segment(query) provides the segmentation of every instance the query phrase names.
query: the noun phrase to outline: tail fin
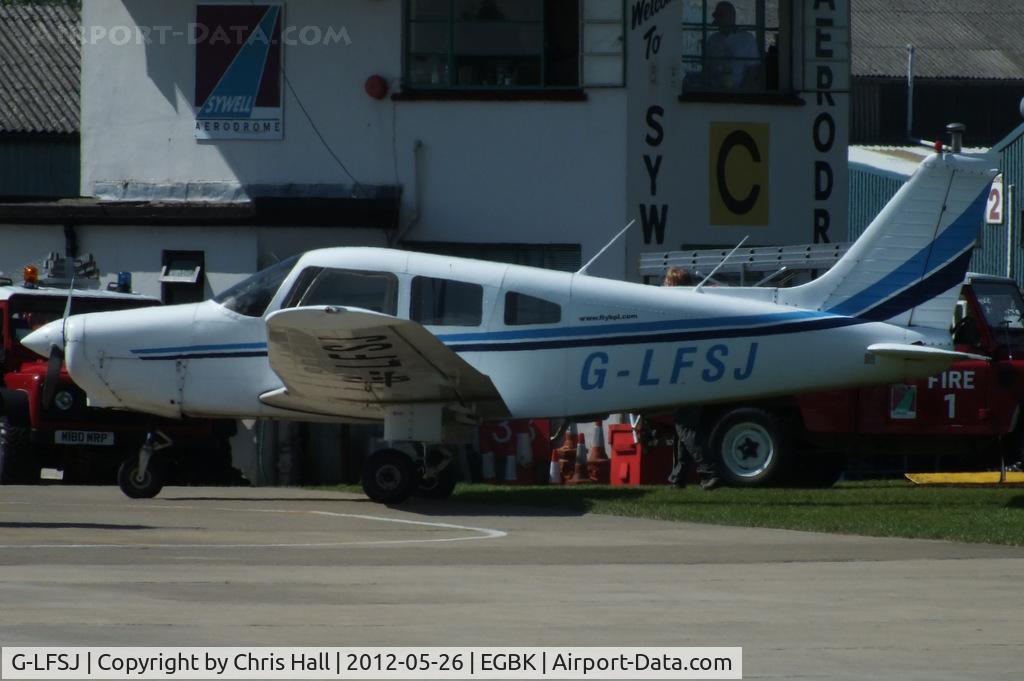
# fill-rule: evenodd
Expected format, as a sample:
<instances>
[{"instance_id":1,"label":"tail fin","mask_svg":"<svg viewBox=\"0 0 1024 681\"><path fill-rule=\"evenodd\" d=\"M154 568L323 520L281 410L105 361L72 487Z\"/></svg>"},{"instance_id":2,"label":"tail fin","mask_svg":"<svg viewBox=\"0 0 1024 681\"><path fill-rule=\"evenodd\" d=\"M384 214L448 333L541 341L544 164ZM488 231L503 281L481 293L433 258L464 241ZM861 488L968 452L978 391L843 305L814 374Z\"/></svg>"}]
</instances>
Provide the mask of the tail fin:
<instances>
[{"instance_id":1,"label":"tail fin","mask_svg":"<svg viewBox=\"0 0 1024 681\"><path fill-rule=\"evenodd\" d=\"M981 225L991 182L996 172L993 158L945 153L928 157L836 265L821 277L803 286L780 290L780 301L827 312L908 326L948 329L960 286L965 277Z\"/></svg>"}]
</instances>

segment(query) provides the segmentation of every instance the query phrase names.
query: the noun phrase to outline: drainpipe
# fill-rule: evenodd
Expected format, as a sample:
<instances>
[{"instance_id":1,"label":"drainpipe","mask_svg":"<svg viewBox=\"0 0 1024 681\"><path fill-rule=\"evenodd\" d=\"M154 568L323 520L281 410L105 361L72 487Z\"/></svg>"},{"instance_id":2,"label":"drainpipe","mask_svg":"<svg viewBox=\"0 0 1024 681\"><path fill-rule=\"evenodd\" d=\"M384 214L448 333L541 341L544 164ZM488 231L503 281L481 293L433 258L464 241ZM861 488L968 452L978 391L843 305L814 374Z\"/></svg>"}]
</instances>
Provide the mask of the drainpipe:
<instances>
[{"instance_id":1,"label":"drainpipe","mask_svg":"<svg viewBox=\"0 0 1024 681\"><path fill-rule=\"evenodd\" d=\"M907 108L906 131L907 138L913 142L919 142L913 135L912 129L913 117L913 100L914 78L914 58L915 48L913 44L907 44Z\"/></svg>"},{"instance_id":2,"label":"drainpipe","mask_svg":"<svg viewBox=\"0 0 1024 681\"><path fill-rule=\"evenodd\" d=\"M412 196L413 202L410 218L395 237L391 246L399 246L407 235L418 223L421 217L420 174L420 157L422 149L424 145L422 140L418 139L414 141L412 153L413 157L413 170L412 174L413 188Z\"/></svg>"},{"instance_id":3,"label":"drainpipe","mask_svg":"<svg viewBox=\"0 0 1024 681\"><path fill-rule=\"evenodd\" d=\"M1005 212L1007 223L1006 264L1006 278L1013 278L1013 256L1015 248L1014 229L1015 229L1014 222L1015 212L1014 201L1015 185L1009 184L1007 190Z\"/></svg>"}]
</instances>

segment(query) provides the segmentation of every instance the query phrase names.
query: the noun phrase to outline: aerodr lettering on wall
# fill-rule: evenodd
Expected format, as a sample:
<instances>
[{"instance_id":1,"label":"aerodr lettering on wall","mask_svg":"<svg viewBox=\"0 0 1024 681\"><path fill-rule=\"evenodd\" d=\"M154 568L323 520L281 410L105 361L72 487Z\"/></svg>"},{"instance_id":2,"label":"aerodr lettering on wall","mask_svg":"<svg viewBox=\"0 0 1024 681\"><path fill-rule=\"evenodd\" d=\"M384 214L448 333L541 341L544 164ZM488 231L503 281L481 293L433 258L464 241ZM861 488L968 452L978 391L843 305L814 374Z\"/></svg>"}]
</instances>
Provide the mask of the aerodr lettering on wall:
<instances>
[{"instance_id":1,"label":"aerodr lettering on wall","mask_svg":"<svg viewBox=\"0 0 1024 681\"><path fill-rule=\"evenodd\" d=\"M711 225L739 225L752 226L769 224L769 126L765 123L712 122L710 126L709 141L709 199L710 221Z\"/></svg>"}]
</instances>

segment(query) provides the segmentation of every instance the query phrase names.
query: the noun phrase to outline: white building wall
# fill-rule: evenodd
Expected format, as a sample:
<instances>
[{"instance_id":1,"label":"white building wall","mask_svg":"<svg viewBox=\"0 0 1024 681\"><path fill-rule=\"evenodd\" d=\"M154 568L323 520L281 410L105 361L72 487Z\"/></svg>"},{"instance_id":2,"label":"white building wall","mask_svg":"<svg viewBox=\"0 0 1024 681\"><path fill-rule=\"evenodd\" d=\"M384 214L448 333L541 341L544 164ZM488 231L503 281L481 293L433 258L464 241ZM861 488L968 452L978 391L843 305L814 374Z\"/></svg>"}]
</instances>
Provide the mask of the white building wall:
<instances>
[{"instance_id":1,"label":"white building wall","mask_svg":"<svg viewBox=\"0 0 1024 681\"><path fill-rule=\"evenodd\" d=\"M83 55L83 195L94 196L98 186L128 182L164 183L231 182L243 184L352 184L351 180L322 145L293 94L297 95L328 143L360 184L404 186L403 227L419 217L406 236L414 241L581 243L585 260L623 225L627 212L623 176L626 166L626 90L589 90L587 102L434 102L374 100L363 91L370 75L385 76L397 90L402 66L401 0L352 3L333 0L287 0L284 23L295 27L344 28L352 44L286 46L283 66L295 93L285 90L283 141L198 141L194 139L195 46L188 43L187 26L195 20L195 0L86 0L83 17L87 37L105 35L105 39L88 39ZM621 277L624 273L623 248L605 257L593 273ZM150 28L151 44L124 43L120 26Z\"/></svg>"},{"instance_id":2,"label":"white building wall","mask_svg":"<svg viewBox=\"0 0 1024 681\"><path fill-rule=\"evenodd\" d=\"M40 264L51 252L64 253L65 240L62 226L37 226L4 225L2 229L3 247L0 251L0 276L11 278L16 284L20 284L23 276L23 268L30 264Z\"/></svg>"}]
</instances>

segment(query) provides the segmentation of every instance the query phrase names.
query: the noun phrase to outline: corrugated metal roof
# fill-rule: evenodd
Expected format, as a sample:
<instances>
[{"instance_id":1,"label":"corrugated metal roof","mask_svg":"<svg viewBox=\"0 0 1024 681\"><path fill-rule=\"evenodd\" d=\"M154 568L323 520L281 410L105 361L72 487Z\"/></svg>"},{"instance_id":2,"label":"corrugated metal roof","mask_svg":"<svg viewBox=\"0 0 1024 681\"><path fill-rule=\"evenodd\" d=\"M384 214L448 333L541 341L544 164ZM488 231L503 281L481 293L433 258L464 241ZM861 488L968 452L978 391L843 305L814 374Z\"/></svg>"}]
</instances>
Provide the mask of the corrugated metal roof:
<instances>
[{"instance_id":1,"label":"corrugated metal roof","mask_svg":"<svg viewBox=\"0 0 1024 681\"><path fill-rule=\"evenodd\" d=\"M1024 3L1012 0L851 0L852 54L852 72L854 76L905 77L907 68L907 44L915 45L914 70L916 76L927 78L979 79L1024 79L1024 45L1020 38L1024 30Z\"/></svg>"},{"instance_id":2,"label":"corrugated metal roof","mask_svg":"<svg viewBox=\"0 0 1024 681\"><path fill-rule=\"evenodd\" d=\"M73 134L79 132L80 48L80 19L76 10L66 7L65 6L0 6L0 133L54 133Z\"/></svg>"}]
</instances>

